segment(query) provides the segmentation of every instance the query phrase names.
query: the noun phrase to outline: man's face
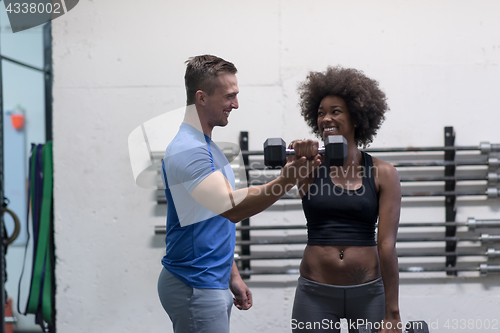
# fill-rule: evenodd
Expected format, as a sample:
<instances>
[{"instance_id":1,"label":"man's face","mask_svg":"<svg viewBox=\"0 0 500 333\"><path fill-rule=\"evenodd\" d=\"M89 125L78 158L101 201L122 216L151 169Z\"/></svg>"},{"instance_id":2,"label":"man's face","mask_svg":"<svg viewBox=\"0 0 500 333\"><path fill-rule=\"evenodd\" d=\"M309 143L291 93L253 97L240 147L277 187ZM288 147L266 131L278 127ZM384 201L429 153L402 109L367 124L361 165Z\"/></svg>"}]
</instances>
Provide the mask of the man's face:
<instances>
[{"instance_id":1,"label":"man's face","mask_svg":"<svg viewBox=\"0 0 500 333\"><path fill-rule=\"evenodd\" d=\"M205 114L208 125L212 128L216 126L226 126L228 123L228 119L231 111L239 107L237 96L239 92L236 75L234 74L226 73L218 76L219 84L212 95L206 95L205 106Z\"/></svg>"}]
</instances>

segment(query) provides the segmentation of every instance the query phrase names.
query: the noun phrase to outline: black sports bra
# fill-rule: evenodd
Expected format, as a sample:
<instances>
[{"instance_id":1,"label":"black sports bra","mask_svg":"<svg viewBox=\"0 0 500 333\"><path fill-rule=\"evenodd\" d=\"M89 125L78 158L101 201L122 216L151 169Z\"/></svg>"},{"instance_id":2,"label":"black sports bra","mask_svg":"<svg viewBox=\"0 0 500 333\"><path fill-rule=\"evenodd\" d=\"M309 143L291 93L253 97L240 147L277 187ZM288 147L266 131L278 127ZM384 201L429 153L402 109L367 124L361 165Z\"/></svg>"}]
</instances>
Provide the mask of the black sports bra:
<instances>
[{"instance_id":1,"label":"black sports bra","mask_svg":"<svg viewBox=\"0 0 500 333\"><path fill-rule=\"evenodd\" d=\"M375 184L373 160L369 154L362 152L363 166L362 186L355 190L349 190L335 185L332 181L330 175L330 168L323 163L317 170L318 175L306 194L302 197L302 203L305 216L307 220L308 234L308 245L334 245L357 246L376 246L375 227L378 217L378 197Z\"/></svg>"}]
</instances>

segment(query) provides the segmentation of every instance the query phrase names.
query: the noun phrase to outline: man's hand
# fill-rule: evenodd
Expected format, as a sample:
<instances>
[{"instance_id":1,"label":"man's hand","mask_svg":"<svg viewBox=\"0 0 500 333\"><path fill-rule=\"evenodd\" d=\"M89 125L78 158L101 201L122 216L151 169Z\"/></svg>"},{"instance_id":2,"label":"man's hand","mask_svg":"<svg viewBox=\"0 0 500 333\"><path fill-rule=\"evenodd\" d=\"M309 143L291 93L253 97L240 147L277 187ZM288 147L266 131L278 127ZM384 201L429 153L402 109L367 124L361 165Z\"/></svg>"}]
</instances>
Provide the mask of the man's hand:
<instances>
[{"instance_id":1,"label":"man's hand","mask_svg":"<svg viewBox=\"0 0 500 333\"><path fill-rule=\"evenodd\" d=\"M248 310L252 305L252 294L250 290L246 285L238 274L237 276L233 276L230 281L230 289L234 296L234 300L233 302L236 307L241 310Z\"/></svg>"}]
</instances>

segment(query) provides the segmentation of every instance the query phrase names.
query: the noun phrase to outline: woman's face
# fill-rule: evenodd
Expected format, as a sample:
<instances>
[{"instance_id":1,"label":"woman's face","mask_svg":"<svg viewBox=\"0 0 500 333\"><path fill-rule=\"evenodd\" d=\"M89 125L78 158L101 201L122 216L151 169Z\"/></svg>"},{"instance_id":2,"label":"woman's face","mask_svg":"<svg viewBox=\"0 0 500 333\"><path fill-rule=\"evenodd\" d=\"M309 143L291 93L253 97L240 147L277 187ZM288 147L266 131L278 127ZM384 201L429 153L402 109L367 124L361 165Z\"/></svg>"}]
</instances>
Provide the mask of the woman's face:
<instances>
[{"instance_id":1,"label":"woman's face","mask_svg":"<svg viewBox=\"0 0 500 333\"><path fill-rule=\"evenodd\" d=\"M326 96L322 100L318 109L317 123L321 135L324 141L329 135L342 135L349 141L350 139L354 140L354 134L355 130L354 125L351 119L349 111L343 98L336 96Z\"/></svg>"}]
</instances>

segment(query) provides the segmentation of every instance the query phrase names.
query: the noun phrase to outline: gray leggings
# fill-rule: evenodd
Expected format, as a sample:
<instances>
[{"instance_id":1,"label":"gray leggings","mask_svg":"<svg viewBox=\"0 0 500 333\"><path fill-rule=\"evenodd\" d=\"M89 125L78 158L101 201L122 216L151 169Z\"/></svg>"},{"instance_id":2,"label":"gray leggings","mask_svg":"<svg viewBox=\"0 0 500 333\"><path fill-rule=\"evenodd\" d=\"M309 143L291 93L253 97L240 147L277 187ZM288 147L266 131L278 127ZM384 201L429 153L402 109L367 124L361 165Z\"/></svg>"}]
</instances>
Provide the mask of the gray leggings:
<instances>
[{"instance_id":1,"label":"gray leggings","mask_svg":"<svg viewBox=\"0 0 500 333\"><path fill-rule=\"evenodd\" d=\"M358 324L376 328L385 316L385 293L382 278L360 285L350 286L337 286L324 284L308 280L302 277L299 277L293 308L291 324L292 332L312 332L316 333L323 332L334 332L339 333L341 327L348 328L350 333L358 332L357 327ZM347 322L340 323L340 318L346 318Z\"/></svg>"}]
</instances>

